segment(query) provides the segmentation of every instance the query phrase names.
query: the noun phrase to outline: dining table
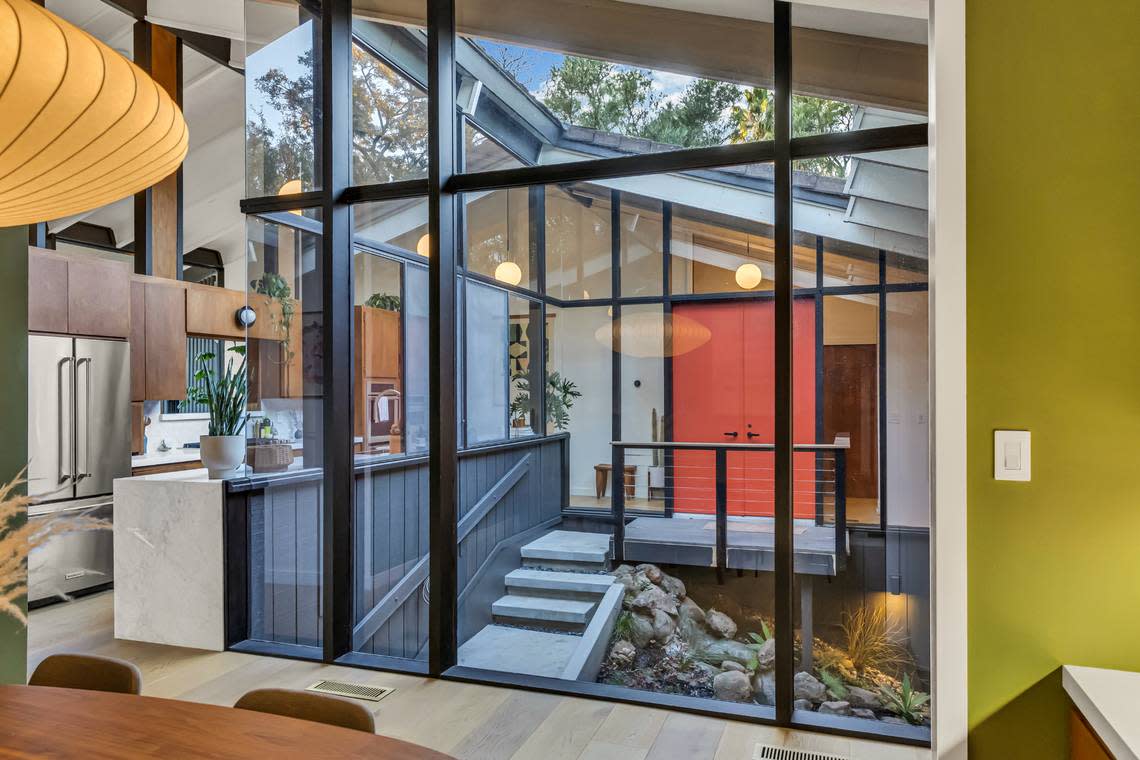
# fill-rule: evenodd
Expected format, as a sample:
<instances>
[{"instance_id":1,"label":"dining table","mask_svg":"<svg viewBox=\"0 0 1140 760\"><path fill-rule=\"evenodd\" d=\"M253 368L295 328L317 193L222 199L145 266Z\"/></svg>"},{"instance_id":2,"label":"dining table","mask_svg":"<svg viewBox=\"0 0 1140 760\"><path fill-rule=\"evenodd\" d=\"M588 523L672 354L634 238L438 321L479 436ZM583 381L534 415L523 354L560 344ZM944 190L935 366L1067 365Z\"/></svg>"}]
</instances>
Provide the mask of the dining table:
<instances>
[{"instance_id":1,"label":"dining table","mask_svg":"<svg viewBox=\"0 0 1140 760\"><path fill-rule=\"evenodd\" d=\"M361 731L231 707L128 694L51 687L0 685L0 758L253 758L277 760L284 758L368 758L379 760L450 760L448 755L400 740Z\"/></svg>"}]
</instances>

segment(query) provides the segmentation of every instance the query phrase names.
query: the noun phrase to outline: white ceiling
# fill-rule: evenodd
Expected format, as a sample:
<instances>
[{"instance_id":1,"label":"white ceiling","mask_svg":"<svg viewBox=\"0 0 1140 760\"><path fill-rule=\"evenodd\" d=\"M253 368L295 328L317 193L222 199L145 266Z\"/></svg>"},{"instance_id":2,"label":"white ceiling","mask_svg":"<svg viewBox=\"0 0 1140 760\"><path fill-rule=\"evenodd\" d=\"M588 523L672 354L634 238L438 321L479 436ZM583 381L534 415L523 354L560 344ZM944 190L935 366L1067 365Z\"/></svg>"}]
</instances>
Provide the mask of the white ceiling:
<instances>
[{"instance_id":1,"label":"white ceiling","mask_svg":"<svg viewBox=\"0 0 1140 760\"><path fill-rule=\"evenodd\" d=\"M184 186L184 251L202 247L217 249L227 262L244 259L245 222L238 206L244 190L244 77L185 46L183 50L183 109L190 135L189 153L183 166ZM86 31L129 58L133 49L133 19L100 0L47 0L48 9ZM235 18L241 24L242 0L197 0L193 2L151 0L153 10L210 19L210 24L198 24L198 31L233 33L229 26ZM120 247L133 241L133 206L130 197L83 215L49 223L49 228L56 232L79 220L111 228Z\"/></svg>"}]
</instances>

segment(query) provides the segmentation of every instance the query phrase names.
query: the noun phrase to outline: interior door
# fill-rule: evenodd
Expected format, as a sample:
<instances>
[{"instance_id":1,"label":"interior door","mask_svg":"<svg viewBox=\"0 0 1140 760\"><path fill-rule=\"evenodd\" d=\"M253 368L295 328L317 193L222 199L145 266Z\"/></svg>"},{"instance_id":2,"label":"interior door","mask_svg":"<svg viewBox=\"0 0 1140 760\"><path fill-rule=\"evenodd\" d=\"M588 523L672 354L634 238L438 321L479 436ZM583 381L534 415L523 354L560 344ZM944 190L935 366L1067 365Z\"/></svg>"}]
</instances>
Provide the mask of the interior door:
<instances>
[{"instance_id":1,"label":"interior door","mask_svg":"<svg viewBox=\"0 0 1140 760\"><path fill-rule=\"evenodd\" d=\"M745 355L743 387L745 410L744 415L745 439L750 442L771 444L775 443L775 306L772 300L745 303L744 334L741 344ZM813 298L796 298L793 303L793 434L795 444L815 442L815 314ZM752 516L775 516L775 451L749 452L745 464L747 474L745 507L741 514ZM798 518L815 517L815 487L814 454L804 452L793 454L794 516Z\"/></svg>"},{"instance_id":2,"label":"interior door","mask_svg":"<svg viewBox=\"0 0 1140 760\"><path fill-rule=\"evenodd\" d=\"M675 441L739 443L746 440L743 425L744 399L744 352L741 344L744 328L744 304L740 302L676 304L673 313L693 320L709 330L710 339L692 351L673 357L673 432ZM674 511L684 513L715 514L715 454L710 451L678 451L674 454L673 481ZM731 451L728 456L728 485L727 492L729 513L737 514L743 509L745 498L744 466L745 456Z\"/></svg>"},{"instance_id":3,"label":"interior door","mask_svg":"<svg viewBox=\"0 0 1140 760\"><path fill-rule=\"evenodd\" d=\"M73 498L72 477L75 468L72 425L73 393L73 339L59 336L28 335L28 455L27 494L43 502Z\"/></svg>"},{"instance_id":4,"label":"interior door","mask_svg":"<svg viewBox=\"0 0 1140 760\"><path fill-rule=\"evenodd\" d=\"M824 379L826 391L824 410L824 431L826 440L833 440L836 433L848 433L850 437L850 448L847 455L846 493L849 499L877 499L879 489L877 462L878 390L878 350L875 344L857 344L853 345L829 345L824 347Z\"/></svg>"},{"instance_id":5,"label":"interior door","mask_svg":"<svg viewBox=\"0 0 1140 760\"><path fill-rule=\"evenodd\" d=\"M124 341L75 339L76 420L75 424L77 473L76 496L80 498L111 493L114 478L129 477L131 468L130 393L130 365L128 344Z\"/></svg>"}]
</instances>

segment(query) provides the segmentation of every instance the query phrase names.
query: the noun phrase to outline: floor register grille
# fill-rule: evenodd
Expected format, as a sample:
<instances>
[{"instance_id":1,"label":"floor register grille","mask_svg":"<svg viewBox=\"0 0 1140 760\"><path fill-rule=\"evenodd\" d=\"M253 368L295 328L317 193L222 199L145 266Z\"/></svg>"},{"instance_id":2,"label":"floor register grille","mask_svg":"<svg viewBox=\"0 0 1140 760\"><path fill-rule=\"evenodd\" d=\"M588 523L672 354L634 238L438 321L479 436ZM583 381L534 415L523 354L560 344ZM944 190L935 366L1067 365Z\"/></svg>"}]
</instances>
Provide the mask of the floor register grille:
<instances>
[{"instance_id":1,"label":"floor register grille","mask_svg":"<svg viewBox=\"0 0 1140 760\"><path fill-rule=\"evenodd\" d=\"M327 680L321 680L309 686L306 690L321 693L369 701L379 701L393 692L395 688L370 686L348 682Z\"/></svg>"},{"instance_id":2,"label":"floor register grille","mask_svg":"<svg viewBox=\"0 0 1140 760\"><path fill-rule=\"evenodd\" d=\"M753 755L753 760L849 760L844 756L833 754L787 748L770 745L757 745Z\"/></svg>"}]
</instances>

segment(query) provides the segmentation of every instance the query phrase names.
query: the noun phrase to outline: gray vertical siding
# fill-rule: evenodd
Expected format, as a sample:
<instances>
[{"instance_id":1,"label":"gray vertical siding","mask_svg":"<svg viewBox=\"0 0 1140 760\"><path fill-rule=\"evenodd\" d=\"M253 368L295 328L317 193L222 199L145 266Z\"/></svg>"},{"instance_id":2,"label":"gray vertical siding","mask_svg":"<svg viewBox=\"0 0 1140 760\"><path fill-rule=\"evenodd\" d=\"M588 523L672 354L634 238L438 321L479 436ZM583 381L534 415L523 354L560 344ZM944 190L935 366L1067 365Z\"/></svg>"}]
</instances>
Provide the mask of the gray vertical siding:
<instances>
[{"instance_id":1,"label":"gray vertical siding","mask_svg":"<svg viewBox=\"0 0 1140 760\"><path fill-rule=\"evenodd\" d=\"M273 486L251 492L248 499L250 540L250 637L257 640L306 645L320 645L321 490L319 480ZM458 555L459 589L464 590L494 555L496 548L519 534L558 517L562 511L562 439L538 439L533 442L462 453L460 461L459 512L462 535ZM399 583L428 555L429 470L424 460L410 460L407 465L357 472L354 488L354 609L357 625L391 592L400 589ZM422 657L428 634L428 606L424 598L426 583L419 583L357 650L401 659Z\"/></svg>"}]
</instances>

